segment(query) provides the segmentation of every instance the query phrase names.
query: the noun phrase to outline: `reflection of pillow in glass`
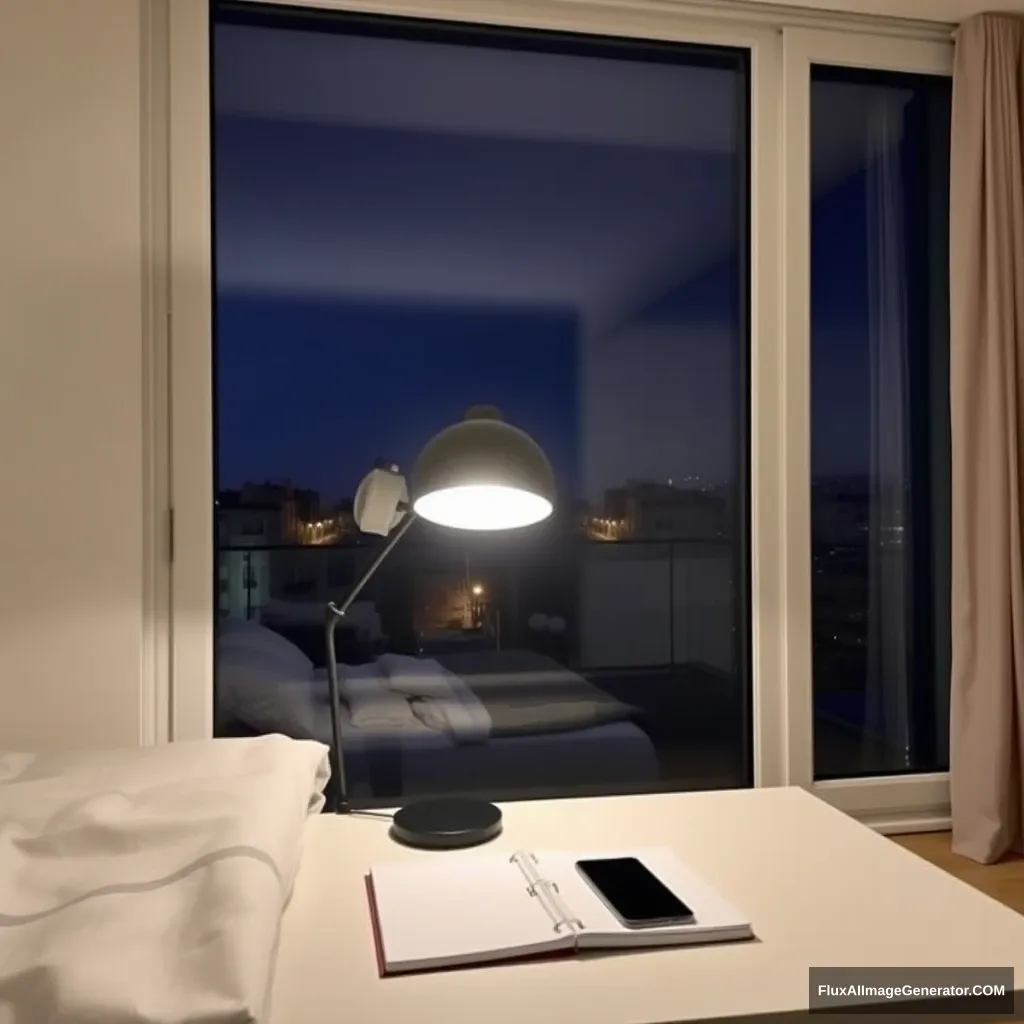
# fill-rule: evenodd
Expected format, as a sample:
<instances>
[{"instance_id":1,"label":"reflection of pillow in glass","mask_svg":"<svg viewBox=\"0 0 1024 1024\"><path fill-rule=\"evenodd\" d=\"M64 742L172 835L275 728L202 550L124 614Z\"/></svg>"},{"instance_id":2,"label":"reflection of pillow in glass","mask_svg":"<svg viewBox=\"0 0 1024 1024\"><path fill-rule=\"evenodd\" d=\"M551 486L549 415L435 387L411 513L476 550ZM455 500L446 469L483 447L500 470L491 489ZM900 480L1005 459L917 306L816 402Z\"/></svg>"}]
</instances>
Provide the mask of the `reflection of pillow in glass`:
<instances>
[{"instance_id":1,"label":"reflection of pillow in glass","mask_svg":"<svg viewBox=\"0 0 1024 1024\"><path fill-rule=\"evenodd\" d=\"M385 730L409 728L418 724L406 697L393 691L390 686L388 677L378 661L359 665L338 664L339 697L349 710L349 721L354 728ZM317 684L317 701L329 704L329 698L326 669L318 669L314 674Z\"/></svg>"},{"instance_id":2,"label":"reflection of pillow in glass","mask_svg":"<svg viewBox=\"0 0 1024 1024\"><path fill-rule=\"evenodd\" d=\"M548 628L552 633L563 634L566 628L566 623L565 619L559 616L553 616L548 621Z\"/></svg>"},{"instance_id":3,"label":"reflection of pillow in glass","mask_svg":"<svg viewBox=\"0 0 1024 1024\"><path fill-rule=\"evenodd\" d=\"M353 727L362 729L395 730L406 729L417 725L417 720L407 699L377 684L372 690L366 688L355 694L350 694L348 703L350 720Z\"/></svg>"},{"instance_id":4,"label":"reflection of pillow in glass","mask_svg":"<svg viewBox=\"0 0 1024 1024\"><path fill-rule=\"evenodd\" d=\"M312 738L319 739L317 725L318 716L313 695L315 687L312 671L294 671L277 659L256 648L244 646L218 646L216 666L216 694L218 713L262 733L280 733L298 739Z\"/></svg>"},{"instance_id":5,"label":"reflection of pillow in glass","mask_svg":"<svg viewBox=\"0 0 1024 1024\"><path fill-rule=\"evenodd\" d=\"M313 670L313 663L300 648L278 633L259 623L242 619L227 618L219 623L216 644L218 653L230 650L249 650L275 662L283 672L309 677Z\"/></svg>"},{"instance_id":6,"label":"reflection of pillow in glass","mask_svg":"<svg viewBox=\"0 0 1024 1024\"><path fill-rule=\"evenodd\" d=\"M537 631L543 631L548 629L550 624L548 616L542 613L533 613L528 620L528 625L530 629Z\"/></svg>"},{"instance_id":7,"label":"reflection of pillow in glass","mask_svg":"<svg viewBox=\"0 0 1024 1024\"><path fill-rule=\"evenodd\" d=\"M372 662L367 664L351 665L341 663L337 665L338 684L340 699L347 704L356 698L388 690L387 681L378 665ZM313 678L317 681L316 692L316 699L329 704L329 693L326 668L319 668L314 671Z\"/></svg>"},{"instance_id":8,"label":"reflection of pillow in glass","mask_svg":"<svg viewBox=\"0 0 1024 1024\"><path fill-rule=\"evenodd\" d=\"M454 676L433 659L390 653L380 655L377 661L386 685L393 691L401 693L408 697L448 699L452 698Z\"/></svg>"}]
</instances>

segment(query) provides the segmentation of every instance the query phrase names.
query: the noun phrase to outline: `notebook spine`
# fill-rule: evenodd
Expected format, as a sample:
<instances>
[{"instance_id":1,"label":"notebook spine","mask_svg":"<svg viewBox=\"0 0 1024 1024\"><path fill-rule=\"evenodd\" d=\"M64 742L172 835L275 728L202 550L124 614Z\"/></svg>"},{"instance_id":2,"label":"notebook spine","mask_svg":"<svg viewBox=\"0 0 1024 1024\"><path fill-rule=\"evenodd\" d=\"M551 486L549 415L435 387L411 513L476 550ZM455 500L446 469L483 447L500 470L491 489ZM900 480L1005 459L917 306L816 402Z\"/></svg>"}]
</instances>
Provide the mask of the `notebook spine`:
<instances>
[{"instance_id":1,"label":"notebook spine","mask_svg":"<svg viewBox=\"0 0 1024 1024\"><path fill-rule=\"evenodd\" d=\"M582 921L575 915L561 897L557 883L540 875L538 863L535 856L529 852L519 851L510 858L510 862L516 864L527 881L526 892L537 900L551 919L554 931L560 934L578 935L584 928Z\"/></svg>"}]
</instances>

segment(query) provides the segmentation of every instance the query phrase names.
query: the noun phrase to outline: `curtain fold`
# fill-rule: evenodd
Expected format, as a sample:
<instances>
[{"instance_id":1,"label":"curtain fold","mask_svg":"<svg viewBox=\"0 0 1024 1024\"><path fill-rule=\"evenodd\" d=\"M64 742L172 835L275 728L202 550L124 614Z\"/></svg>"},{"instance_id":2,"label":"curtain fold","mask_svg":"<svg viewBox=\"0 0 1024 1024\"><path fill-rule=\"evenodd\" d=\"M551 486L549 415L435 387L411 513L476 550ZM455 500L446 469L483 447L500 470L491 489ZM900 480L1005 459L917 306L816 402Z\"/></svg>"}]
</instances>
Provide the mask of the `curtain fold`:
<instances>
[{"instance_id":1,"label":"curtain fold","mask_svg":"<svg viewBox=\"0 0 1024 1024\"><path fill-rule=\"evenodd\" d=\"M987 13L968 20L958 29L954 72L951 174L950 268L951 308L952 568L951 614L952 638L950 759L954 851L985 863L1024 846L1024 593L1022 481L1024 466L1024 19Z\"/></svg>"}]
</instances>

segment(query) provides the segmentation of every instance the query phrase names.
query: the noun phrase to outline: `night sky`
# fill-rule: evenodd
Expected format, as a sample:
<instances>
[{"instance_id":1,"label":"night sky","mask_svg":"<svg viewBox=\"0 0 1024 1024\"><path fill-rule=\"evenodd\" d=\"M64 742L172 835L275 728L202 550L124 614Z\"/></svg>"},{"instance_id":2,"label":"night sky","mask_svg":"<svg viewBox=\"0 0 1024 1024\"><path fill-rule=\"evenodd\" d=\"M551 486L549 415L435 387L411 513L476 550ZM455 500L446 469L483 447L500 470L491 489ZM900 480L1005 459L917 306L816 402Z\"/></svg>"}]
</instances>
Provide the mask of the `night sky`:
<instances>
[{"instance_id":1,"label":"night sky","mask_svg":"<svg viewBox=\"0 0 1024 1024\"><path fill-rule=\"evenodd\" d=\"M730 484L735 478L742 327L737 249L739 160L735 151L704 156L656 147L557 143L550 140L465 140L443 133L386 132L221 115L216 124L217 398L220 488L248 481L285 477L334 499L348 497L377 457L389 457L407 469L428 438L478 402L493 403L546 447L563 491L598 499L603 489L633 476ZM820 475L868 471L869 389L865 176L854 169L815 201L812 293L814 471ZM678 274L644 284L598 330L589 317L615 282L615 259L641 261L648 238L651 259L682 244ZM472 175L469 197L430 178L429 168L451 159L459 145L458 165ZM549 237L548 249L566 248L548 269L531 252ZM376 282L387 280L390 258L398 294L381 294ZM453 295L443 273L450 268L452 281L466 280L468 295ZM721 89L738 90L739 75L720 72ZM568 208L563 224L551 226L551 203ZM301 288L304 258L317 288ZM338 260L337 274L324 273L325 260ZM397 156L414 143L416 162ZM501 253L508 253L507 281L501 275ZM419 264L408 255L427 248ZM573 234L587 241L572 249Z\"/></svg>"},{"instance_id":2,"label":"night sky","mask_svg":"<svg viewBox=\"0 0 1024 1024\"><path fill-rule=\"evenodd\" d=\"M498 405L506 418L542 441L564 491L574 492L577 486L576 327L572 314L547 311L340 302L307 297L227 295L218 302L219 371L218 380L222 482L228 487L246 480L286 477L335 498L349 496L377 457L389 458L407 470L429 437L461 417L474 401Z\"/></svg>"}]
</instances>

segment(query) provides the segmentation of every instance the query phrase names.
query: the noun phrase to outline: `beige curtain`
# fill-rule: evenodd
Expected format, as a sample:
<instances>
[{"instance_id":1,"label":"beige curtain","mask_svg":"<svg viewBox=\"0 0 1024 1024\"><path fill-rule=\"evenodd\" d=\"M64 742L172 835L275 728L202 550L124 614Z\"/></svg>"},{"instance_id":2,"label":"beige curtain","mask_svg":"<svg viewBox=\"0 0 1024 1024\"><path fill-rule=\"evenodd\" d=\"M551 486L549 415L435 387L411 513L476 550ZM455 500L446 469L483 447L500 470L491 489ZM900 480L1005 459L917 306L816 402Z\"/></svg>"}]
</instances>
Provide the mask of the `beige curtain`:
<instances>
[{"instance_id":1,"label":"beige curtain","mask_svg":"<svg viewBox=\"0 0 1024 1024\"><path fill-rule=\"evenodd\" d=\"M986 863L1022 846L1024 814L1024 401L1024 18L991 14L968 19L957 32L953 92L951 195L952 653L950 753L954 851Z\"/></svg>"}]
</instances>

